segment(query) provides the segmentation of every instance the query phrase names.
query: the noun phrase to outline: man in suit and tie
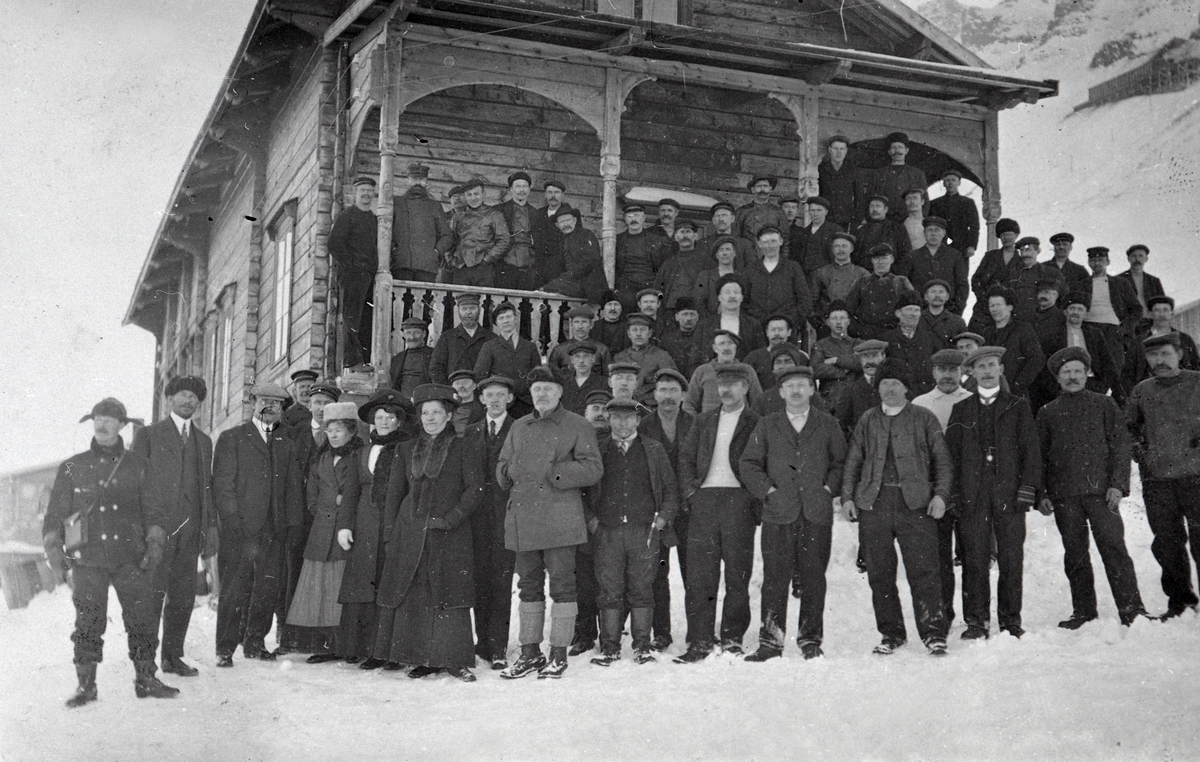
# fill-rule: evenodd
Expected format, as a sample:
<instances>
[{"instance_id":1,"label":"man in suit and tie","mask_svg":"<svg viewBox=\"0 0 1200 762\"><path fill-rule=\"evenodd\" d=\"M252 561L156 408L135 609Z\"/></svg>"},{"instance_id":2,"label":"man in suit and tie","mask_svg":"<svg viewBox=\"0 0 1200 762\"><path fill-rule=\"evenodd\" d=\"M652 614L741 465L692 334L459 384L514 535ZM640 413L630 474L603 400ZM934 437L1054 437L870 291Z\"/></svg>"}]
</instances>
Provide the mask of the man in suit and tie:
<instances>
[{"instance_id":1,"label":"man in suit and tie","mask_svg":"<svg viewBox=\"0 0 1200 762\"><path fill-rule=\"evenodd\" d=\"M171 411L168 417L137 432L131 449L147 460L144 485L146 498L164 518L166 535L163 558L155 576L156 607L162 607L161 671L186 677L197 676L198 670L183 661L184 644L194 604L198 555L210 558L217 551L217 522L213 504L211 476L213 445L209 436L197 428L192 419L206 395L206 385L201 377L186 376L170 379L165 392Z\"/></svg>"},{"instance_id":2,"label":"man in suit and tie","mask_svg":"<svg viewBox=\"0 0 1200 762\"><path fill-rule=\"evenodd\" d=\"M476 654L495 670L501 670L509 666L507 658L515 553L505 548L504 525L509 492L496 481L496 467L502 447L514 420L507 410L515 400L515 382L505 376L493 376L482 381L478 386L479 397L486 410L484 418L468 426L465 437L479 443L476 452L482 452L486 477L482 506L471 515L474 554Z\"/></svg>"},{"instance_id":3,"label":"man in suit and tie","mask_svg":"<svg viewBox=\"0 0 1200 762\"><path fill-rule=\"evenodd\" d=\"M245 657L272 661L276 654L266 649L264 640L271 627L273 614L282 612L280 580L284 573L283 542L289 511L304 510L295 506L303 501L293 441L278 428L286 391L275 383L255 383L250 393L254 414L250 421L222 432L215 446L213 460L213 490L220 531L219 569L224 588L219 599L216 634L217 667L233 667L232 654L240 643Z\"/></svg>"},{"instance_id":4,"label":"man in suit and tie","mask_svg":"<svg viewBox=\"0 0 1200 762\"><path fill-rule=\"evenodd\" d=\"M826 587L825 575L831 551L834 491L840 491L846 444L839 424L831 414L811 408L810 401L817 390L810 366L790 366L776 371L777 389L786 406L784 411L771 413L759 421L740 459L741 475L748 491L763 504L761 546L764 569L760 617L762 623L758 650L745 660L759 663L782 655L785 643L788 590L795 570L800 594L800 613L797 642L806 660L822 656L823 618Z\"/></svg>"}]
</instances>

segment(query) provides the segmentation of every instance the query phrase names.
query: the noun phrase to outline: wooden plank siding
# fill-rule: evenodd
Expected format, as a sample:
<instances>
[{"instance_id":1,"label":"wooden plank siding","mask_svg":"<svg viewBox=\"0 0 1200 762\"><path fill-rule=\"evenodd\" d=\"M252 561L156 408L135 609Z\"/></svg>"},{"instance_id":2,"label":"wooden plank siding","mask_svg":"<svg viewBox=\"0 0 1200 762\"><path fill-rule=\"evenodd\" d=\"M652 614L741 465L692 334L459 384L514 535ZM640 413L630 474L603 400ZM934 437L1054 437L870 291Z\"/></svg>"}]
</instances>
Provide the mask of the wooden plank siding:
<instances>
[{"instance_id":1,"label":"wooden plank siding","mask_svg":"<svg viewBox=\"0 0 1200 762\"><path fill-rule=\"evenodd\" d=\"M845 36L842 27L842 16L837 9L815 3L799 3L794 0L691 0L692 26L725 33L781 42L801 42L890 54L890 47L881 45L879 39L867 33L856 19L854 12L845 14L846 25Z\"/></svg>"}]
</instances>

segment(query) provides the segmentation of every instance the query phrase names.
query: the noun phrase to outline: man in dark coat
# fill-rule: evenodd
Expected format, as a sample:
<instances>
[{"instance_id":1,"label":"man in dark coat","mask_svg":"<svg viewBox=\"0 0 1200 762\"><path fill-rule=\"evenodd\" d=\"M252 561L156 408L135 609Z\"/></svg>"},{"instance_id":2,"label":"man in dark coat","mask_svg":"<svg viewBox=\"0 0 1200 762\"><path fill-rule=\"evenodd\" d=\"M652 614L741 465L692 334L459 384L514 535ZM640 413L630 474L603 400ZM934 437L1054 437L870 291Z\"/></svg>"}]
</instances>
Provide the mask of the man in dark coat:
<instances>
[{"instance_id":1,"label":"man in dark coat","mask_svg":"<svg viewBox=\"0 0 1200 762\"><path fill-rule=\"evenodd\" d=\"M746 287L744 311L760 323L773 313L787 315L796 326L805 324L812 309L812 298L807 277L799 261L781 257L782 238L779 229L764 226L759 233L758 246L762 259L751 264L739 275Z\"/></svg>"},{"instance_id":2,"label":"man in dark coat","mask_svg":"<svg viewBox=\"0 0 1200 762\"><path fill-rule=\"evenodd\" d=\"M1060 628L1074 630L1099 617L1088 540L1089 523L1102 559L1122 625L1128 625L1145 612L1138 587L1134 566L1126 549L1120 512L1121 498L1129 493L1131 449L1123 414L1112 398L1085 389L1091 362L1086 349L1070 346L1053 353L1047 365L1061 387L1061 394L1036 414L1047 490L1040 503L1043 513L1053 511L1064 547L1064 567L1071 589L1072 615L1058 624Z\"/></svg>"},{"instance_id":3,"label":"man in dark coat","mask_svg":"<svg viewBox=\"0 0 1200 762\"><path fill-rule=\"evenodd\" d=\"M291 395L291 403L286 406L280 420L280 424L288 428L298 427L304 429L308 427L311 421L311 414L309 410L309 391L319 378L319 374L316 370L302 368L293 372L290 377L292 381L290 389Z\"/></svg>"},{"instance_id":4,"label":"man in dark coat","mask_svg":"<svg viewBox=\"0 0 1200 762\"><path fill-rule=\"evenodd\" d=\"M877 339L896 326L895 307L897 300L902 294L913 291L912 283L904 276L895 274L892 268L896 258L892 247L887 244L880 244L871 249L871 260L872 274L857 281L846 298L846 303L852 319L850 333L862 339Z\"/></svg>"},{"instance_id":5,"label":"man in dark coat","mask_svg":"<svg viewBox=\"0 0 1200 762\"><path fill-rule=\"evenodd\" d=\"M696 247L707 260L706 268L714 267L718 264L716 256L718 247L728 238L734 249L733 265L735 270L740 270L757 258L755 241L737 235L734 227L737 213L735 207L727 201L720 201L710 207L709 213L711 225L706 236L697 242Z\"/></svg>"},{"instance_id":6,"label":"man in dark coat","mask_svg":"<svg viewBox=\"0 0 1200 762\"><path fill-rule=\"evenodd\" d=\"M888 165L875 170L875 192L886 197L894 219L901 220L905 217L904 195L911 189L927 190L929 183L927 177L921 169L907 164L906 159L909 152L909 137L903 132L893 132L886 137L887 151L890 161ZM928 213L927 204L923 212Z\"/></svg>"},{"instance_id":7,"label":"man in dark coat","mask_svg":"<svg viewBox=\"0 0 1200 762\"><path fill-rule=\"evenodd\" d=\"M557 215L560 209L568 209L572 207L563 200L566 190L564 182L554 179L548 179L543 184L543 197L545 205L536 216L538 221L534 229L534 237L537 242L534 250L537 281L540 285L548 283L558 277L563 271L563 235L556 224Z\"/></svg>"},{"instance_id":8,"label":"man in dark coat","mask_svg":"<svg viewBox=\"0 0 1200 762\"><path fill-rule=\"evenodd\" d=\"M859 420L864 413L880 404L875 375L881 363L885 360L888 342L876 339L857 342L853 348L858 371L850 371L842 391L836 398L834 404L834 414L841 426L847 441L851 437Z\"/></svg>"},{"instance_id":9,"label":"man in dark coat","mask_svg":"<svg viewBox=\"0 0 1200 762\"><path fill-rule=\"evenodd\" d=\"M445 385L449 383L449 375L457 370L473 370L483 345L495 335L480 325L480 299L478 294L464 293L456 296L455 301L458 308L459 322L451 330L443 332L439 337L434 347L429 361L428 374L432 383Z\"/></svg>"},{"instance_id":10,"label":"man in dark coat","mask_svg":"<svg viewBox=\"0 0 1200 762\"><path fill-rule=\"evenodd\" d=\"M857 242L852 261L863 269L871 270L871 251L877 246L885 243L891 246L895 256L903 258L907 261L907 255L911 248L909 237L903 225L888 216L889 202L887 198L878 194L870 197L867 207L866 218L854 228L853 232Z\"/></svg>"},{"instance_id":11,"label":"man in dark coat","mask_svg":"<svg viewBox=\"0 0 1200 762\"><path fill-rule=\"evenodd\" d=\"M496 263L495 284L497 288L525 290L534 290L542 284L537 281L536 262L536 250L539 243L535 237L538 221L543 217L542 210L528 203L533 179L524 170L510 174L507 180L511 199L500 204L499 208L506 222L511 238L511 245L503 258Z\"/></svg>"},{"instance_id":12,"label":"man in dark coat","mask_svg":"<svg viewBox=\"0 0 1200 762\"><path fill-rule=\"evenodd\" d=\"M1189 608L1196 610L1198 601L1192 582L1192 568L1187 554L1190 541L1193 557L1200 566L1196 533L1200 531L1200 434L1200 372L1180 370L1181 352L1178 332L1147 337L1141 344L1152 376L1134 387L1126 407L1127 424L1133 437L1133 454L1139 465L1147 516L1154 538L1151 549L1162 570L1162 588L1168 599L1168 608L1163 619L1179 617Z\"/></svg>"},{"instance_id":13,"label":"man in dark coat","mask_svg":"<svg viewBox=\"0 0 1200 762\"><path fill-rule=\"evenodd\" d=\"M865 215L868 191L868 174L848 160L849 139L842 135L835 135L827 141L827 155L818 166L818 186L820 194L830 202L829 220L847 230L860 221Z\"/></svg>"},{"instance_id":14,"label":"man in dark coat","mask_svg":"<svg viewBox=\"0 0 1200 762\"><path fill-rule=\"evenodd\" d=\"M931 358L942 346L937 337L921 324L922 304L920 297L912 291L900 296L896 303L895 314L898 322L897 327L883 334L880 340L888 342L887 357L898 359L908 367L910 372L911 396L915 397L926 393L934 388Z\"/></svg>"},{"instance_id":15,"label":"man in dark coat","mask_svg":"<svg viewBox=\"0 0 1200 762\"><path fill-rule=\"evenodd\" d=\"M1003 364L1004 373L1013 394L1023 397L1028 397L1030 387L1045 364L1045 358L1037 335L1029 324L1015 319L1013 315L1015 307L1015 297L1011 289L1003 286L992 286L987 295L987 309L991 317L992 324L984 328L983 335L987 345L1001 347L1006 350L1006 358Z\"/></svg>"},{"instance_id":16,"label":"man in dark coat","mask_svg":"<svg viewBox=\"0 0 1200 762\"><path fill-rule=\"evenodd\" d=\"M988 321L987 294L994 285L1007 285L1010 265L1017 257L1016 242L1020 235L1020 226L1016 221L1008 218L1002 218L995 223L995 233L1001 244L1000 248L987 251L982 258L971 277L971 288L976 297L976 302L968 326L971 331L980 332Z\"/></svg>"},{"instance_id":17,"label":"man in dark coat","mask_svg":"<svg viewBox=\"0 0 1200 762\"><path fill-rule=\"evenodd\" d=\"M431 197L426 189L429 167L416 163L408 165L407 173L410 184L404 195L393 197L393 221L390 266L392 278L432 283L436 280L437 272L447 254L453 248L453 236L443 206Z\"/></svg>"},{"instance_id":18,"label":"man in dark coat","mask_svg":"<svg viewBox=\"0 0 1200 762\"><path fill-rule=\"evenodd\" d=\"M983 346L971 353L965 361L977 383L976 394L954 405L945 434L954 463L954 505L959 514L960 535L963 548L963 613L968 629L962 634L964 639L989 638L990 600L990 569L993 533L996 541L999 571L997 611L1000 629L1018 638L1024 634L1021 619L1024 545L1026 529L1025 513L1033 506L1043 482L1043 467L1036 424L1027 401L999 388L1000 377L1005 374L1002 359L1007 354L1002 346Z\"/></svg>"},{"instance_id":19,"label":"man in dark coat","mask_svg":"<svg viewBox=\"0 0 1200 762\"><path fill-rule=\"evenodd\" d=\"M573 342L568 357L570 364L567 371L559 374L564 388L561 404L565 409L578 415L584 415L587 405L586 400L593 391L608 389L608 378L595 370L596 357L602 346L590 341Z\"/></svg>"},{"instance_id":20,"label":"man in dark coat","mask_svg":"<svg viewBox=\"0 0 1200 762\"><path fill-rule=\"evenodd\" d=\"M812 282L817 270L833 262L831 251L832 236L845 230L838 223L826 220L831 208L831 201L821 196L808 198L807 209L811 220L810 224L793 232L788 242L788 257L803 268L804 275L808 282Z\"/></svg>"},{"instance_id":21,"label":"man in dark coat","mask_svg":"<svg viewBox=\"0 0 1200 762\"><path fill-rule=\"evenodd\" d=\"M196 426L192 418L206 396L206 385L202 378L193 376L171 378L164 392L171 409L168 417L137 432L131 449L147 461L144 487L146 499L162 517L167 536L162 564L156 579L156 604L162 607L162 640L161 667L163 672L188 677L197 675L198 671L183 661L183 649L195 599L197 556L211 558L217 552L217 520L213 505L211 476L213 447L211 438Z\"/></svg>"},{"instance_id":22,"label":"man in dark coat","mask_svg":"<svg viewBox=\"0 0 1200 762\"><path fill-rule=\"evenodd\" d=\"M910 280L917 293L924 294L926 287L931 281L938 280L952 284L953 290L946 309L960 316L965 309L966 303L970 294L967 275L968 261L958 250L944 243L948 223L944 218L931 216L924 219L925 245L910 252L911 264Z\"/></svg>"},{"instance_id":23,"label":"man in dark coat","mask_svg":"<svg viewBox=\"0 0 1200 762\"><path fill-rule=\"evenodd\" d=\"M1065 303L1061 301L1070 292L1085 290L1090 291L1090 284L1091 274L1087 268L1069 259L1075 238L1071 233L1060 232L1051 236L1049 241L1053 248L1054 254L1053 258L1044 262L1044 265L1057 269L1065 281L1067 290L1060 293L1060 308L1065 309Z\"/></svg>"},{"instance_id":24,"label":"man in dark coat","mask_svg":"<svg viewBox=\"0 0 1200 762\"><path fill-rule=\"evenodd\" d=\"M593 232L583 227L581 213L576 209L562 206L553 219L559 234L559 246L562 268L557 276L542 286L541 290L587 300L590 303L599 303L607 285L600 245Z\"/></svg>"},{"instance_id":25,"label":"man in dark coat","mask_svg":"<svg viewBox=\"0 0 1200 762\"><path fill-rule=\"evenodd\" d=\"M958 193L962 177L958 170L950 169L944 173L942 179L946 194L930 202L930 215L947 220L946 244L961 253L964 258L964 265L973 256L978 246L980 231L980 216L974 200Z\"/></svg>"},{"instance_id":26,"label":"man in dark coat","mask_svg":"<svg viewBox=\"0 0 1200 762\"><path fill-rule=\"evenodd\" d=\"M918 634L932 656L945 656L948 624L941 595L937 522L945 515L952 483L952 465L939 421L933 412L909 403L907 395L911 375L902 362L890 358L879 367L875 377L881 404L866 412L856 426L848 448L841 487L842 504L851 520L858 519L861 555L870 583L877 627L883 639L872 651L886 657L908 641L896 584L896 544L900 546L911 593Z\"/></svg>"},{"instance_id":27,"label":"man in dark coat","mask_svg":"<svg viewBox=\"0 0 1200 762\"><path fill-rule=\"evenodd\" d=\"M795 570L800 594L800 610L797 641L806 660L821 656L827 566L831 551L834 491L840 492L846 445L838 423L831 415L811 408L810 402L816 390L811 367L795 366L777 371L778 391L787 408L760 419L740 459L740 471L748 491L763 504L761 546L763 566L760 643L756 652L747 657L746 661L763 661L783 655L786 628L788 588Z\"/></svg>"},{"instance_id":28,"label":"man in dark coat","mask_svg":"<svg viewBox=\"0 0 1200 762\"><path fill-rule=\"evenodd\" d=\"M396 389L409 399L416 387L430 382L430 368L433 349L427 345L428 327L420 318L411 317L404 320L401 327L405 348L392 357L389 367L389 376L391 387Z\"/></svg>"},{"instance_id":29,"label":"man in dark coat","mask_svg":"<svg viewBox=\"0 0 1200 762\"><path fill-rule=\"evenodd\" d=\"M1166 293L1160 279L1146 272L1144 268L1149 256L1149 248L1144 244L1135 244L1127 249L1127 257L1130 266L1128 270L1115 276L1125 279L1130 283L1139 302L1145 311L1149 311L1149 299L1162 296Z\"/></svg>"},{"instance_id":30,"label":"man in dark coat","mask_svg":"<svg viewBox=\"0 0 1200 762\"><path fill-rule=\"evenodd\" d=\"M788 222L781 208L771 200L771 195L777 184L775 176L759 175L752 178L746 187L751 192L752 201L737 208L734 226L735 235L752 242L757 241L760 229L769 226L781 231L788 226Z\"/></svg>"},{"instance_id":31,"label":"man in dark coat","mask_svg":"<svg viewBox=\"0 0 1200 762\"><path fill-rule=\"evenodd\" d=\"M109 585L116 589L128 638L128 652L136 670L135 691L138 697L172 698L179 690L162 684L155 675L159 608L154 580L164 555L166 516L159 501L149 499L145 483L146 461L140 454L126 450L119 432L130 420L122 403L111 397L96 404L79 422L93 420L94 434L89 449L66 460L57 471L43 522L43 545L51 569L72 572L73 585L72 598L76 614L73 640L78 689L66 705L72 709L97 700L96 667L102 659L103 637L108 619Z\"/></svg>"},{"instance_id":32,"label":"man in dark coat","mask_svg":"<svg viewBox=\"0 0 1200 762\"><path fill-rule=\"evenodd\" d=\"M654 395L656 407L639 422L638 433L661 443L666 450L671 465L678 475L679 452L696 418L682 409L681 403L688 386L687 379L676 370L665 368L657 372ZM676 513L664 535L659 557L658 570L654 584L653 650L663 651L672 644L670 577L670 545L675 544L681 576L687 580L687 542L688 514L681 510Z\"/></svg>"},{"instance_id":33,"label":"man in dark coat","mask_svg":"<svg viewBox=\"0 0 1200 762\"><path fill-rule=\"evenodd\" d=\"M1143 310L1132 285L1128 279L1106 275L1109 264L1109 250L1105 247L1093 247L1088 249L1088 266L1092 270L1090 307L1085 321L1101 329L1109 348L1109 352L1118 371L1118 384L1122 400L1129 390L1125 385L1124 371L1127 357L1126 344L1132 340L1143 314Z\"/></svg>"},{"instance_id":34,"label":"man in dark coat","mask_svg":"<svg viewBox=\"0 0 1200 762\"><path fill-rule=\"evenodd\" d=\"M658 339L658 344L670 354L681 374L688 378L694 373L696 368L708 360L711 350L702 344L705 331L699 330L700 322L700 314L692 297L680 297L676 303L673 316L673 321Z\"/></svg>"},{"instance_id":35,"label":"man in dark coat","mask_svg":"<svg viewBox=\"0 0 1200 762\"><path fill-rule=\"evenodd\" d=\"M219 599L216 633L217 667L233 667L232 654L240 643L245 657L272 661L276 655L265 648L264 638L271 628L272 615L278 612L280 621L285 618L280 581L284 573L283 549L288 517L303 509L295 506L303 501L293 441L277 428L281 407L287 393L276 384L259 383L250 392L254 413L252 420L222 432L213 451L213 490L220 531L219 568L223 591Z\"/></svg>"},{"instance_id":36,"label":"man in dark coat","mask_svg":"<svg viewBox=\"0 0 1200 762\"><path fill-rule=\"evenodd\" d=\"M1040 252L1040 240L1028 235L1015 243L1018 256L1011 262L1006 271L1000 278L1014 294L1014 318L1023 322L1032 322L1038 309L1037 295L1039 284L1048 281L1054 282L1061 293L1066 287L1064 278L1058 269L1036 262Z\"/></svg>"},{"instance_id":37,"label":"man in dark coat","mask_svg":"<svg viewBox=\"0 0 1200 762\"><path fill-rule=\"evenodd\" d=\"M1139 344L1147 338L1174 332L1178 334L1182 356L1180 362L1180 369L1195 371L1200 370L1200 355L1193 337L1175 328L1172 324L1174 317L1175 300L1168 296L1150 297L1148 310L1151 320L1140 328L1135 338ZM1129 363L1135 367L1133 378L1127 380L1133 385L1147 378L1151 375L1143 353L1139 351L1136 363Z\"/></svg>"},{"instance_id":38,"label":"man in dark coat","mask_svg":"<svg viewBox=\"0 0 1200 762\"><path fill-rule=\"evenodd\" d=\"M476 654L496 671L508 667L508 643L515 554L504 544L504 522L510 492L497 483L496 467L503 445L514 422L508 410L515 399L513 381L503 376L494 376L483 380L478 390L486 409L486 418L468 427L466 436L475 440L478 452L483 452L484 482L482 505L471 517L474 554Z\"/></svg>"},{"instance_id":39,"label":"man in dark coat","mask_svg":"<svg viewBox=\"0 0 1200 762\"><path fill-rule=\"evenodd\" d=\"M753 567L755 526L757 510L739 475L741 456L759 418L745 402L755 373L749 366L737 362L717 366L716 377L721 407L698 415L681 449L679 463L680 489L686 506L690 507L688 534L688 576L685 587L689 638L688 652L674 660L678 663L695 663L707 658L713 647L717 595L721 576L721 566L724 562L726 587L721 622L720 642L722 651L736 655L743 652L741 641L750 624L749 582Z\"/></svg>"},{"instance_id":40,"label":"man in dark coat","mask_svg":"<svg viewBox=\"0 0 1200 762\"><path fill-rule=\"evenodd\" d=\"M362 363L371 341L370 320L371 312L365 308L371 296L376 272L379 268L377 253L377 218L372 209L376 195L376 182L368 177L361 177L354 181L354 204L342 210L334 221L328 236L328 251L338 266L339 281L341 289L341 311L347 337L342 359L347 367Z\"/></svg>"},{"instance_id":41,"label":"man in dark coat","mask_svg":"<svg viewBox=\"0 0 1200 762\"><path fill-rule=\"evenodd\" d=\"M510 412L516 419L522 417L532 410L527 374L541 365L541 356L536 346L530 341L520 337L517 330L519 317L516 305L508 300L493 307L492 318L495 333L481 350L474 368L476 378L486 378L498 375L513 379L516 398Z\"/></svg>"},{"instance_id":42,"label":"man in dark coat","mask_svg":"<svg viewBox=\"0 0 1200 762\"><path fill-rule=\"evenodd\" d=\"M1107 344L1100 330L1084 321L1090 299L1089 291L1076 291L1067 296L1065 313L1052 306L1047 307L1045 317L1039 312L1038 335L1045 357L1049 357L1059 350L1071 346L1086 349L1089 354L1089 375L1086 386L1091 391L1106 395L1111 388L1118 405L1126 399L1121 387L1116 381L1117 370L1111 358ZM1030 401L1035 413L1045 404L1058 395L1059 389L1058 379L1045 366L1035 379L1030 391ZM1039 293L1039 299L1044 299L1052 305L1057 299L1056 291L1047 288Z\"/></svg>"},{"instance_id":43,"label":"man in dark coat","mask_svg":"<svg viewBox=\"0 0 1200 762\"><path fill-rule=\"evenodd\" d=\"M622 207L626 229L616 237L615 289L626 314L638 311L637 294L642 290L653 286L657 272L674 253L672 243L664 239L661 235L649 233L645 228L645 214L643 204L628 202Z\"/></svg>"},{"instance_id":44,"label":"man in dark coat","mask_svg":"<svg viewBox=\"0 0 1200 762\"><path fill-rule=\"evenodd\" d=\"M630 399L612 399L606 405L611 435L600 448L603 461L603 476L597 484L587 490L588 529L594 538L595 572L599 588L597 598L600 620L601 655L591 662L605 667L620 659L624 606L628 607L631 620L630 627L636 663L643 664L656 660L652 655L651 634L654 609L654 587L663 532L678 511L679 499L675 469L663 445L655 439L638 436L638 404Z\"/></svg>"},{"instance_id":45,"label":"man in dark coat","mask_svg":"<svg viewBox=\"0 0 1200 762\"><path fill-rule=\"evenodd\" d=\"M459 186L466 205L457 210L450 223L450 227L453 234L453 247L447 257L448 282L463 285L493 287L496 264L503 261L511 245L511 237L501 209L485 203L483 183L479 178L474 178Z\"/></svg>"}]
</instances>

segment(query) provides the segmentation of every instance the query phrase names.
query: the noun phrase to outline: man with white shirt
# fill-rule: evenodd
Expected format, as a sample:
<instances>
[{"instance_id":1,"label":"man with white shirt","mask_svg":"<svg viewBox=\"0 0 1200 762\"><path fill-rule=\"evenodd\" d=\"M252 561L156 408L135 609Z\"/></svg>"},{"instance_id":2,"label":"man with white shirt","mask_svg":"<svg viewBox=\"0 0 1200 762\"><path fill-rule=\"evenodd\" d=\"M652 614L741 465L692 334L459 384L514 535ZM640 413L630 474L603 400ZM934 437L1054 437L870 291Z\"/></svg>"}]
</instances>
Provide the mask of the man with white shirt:
<instances>
[{"instance_id":1,"label":"man with white shirt","mask_svg":"<svg viewBox=\"0 0 1200 762\"><path fill-rule=\"evenodd\" d=\"M1088 266L1092 270L1091 289L1091 301L1086 321L1100 329L1109 348L1109 353L1117 370L1114 392L1120 387L1119 403L1129 391L1122 376L1126 359L1126 343L1134 334L1143 313L1142 307L1129 279L1109 276L1106 271L1109 264L1109 249L1105 247L1093 247L1088 249Z\"/></svg>"},{"instance_id":2,"label":"man with white shirt","mask_svg":"<svg viewBox=\"0 0 1200 762\"><path fill-rule=\"evenodd\" d=\"M762 622L758 650L745 659L756 663L783 655L789 583L795 574L795 586L799 589L800 607L797 642L806 660L822 656L823 618L826 588L825 575L831 551L833 516L833 493L840 491L846 443L837 420L827 413L812 408L810 402L817 389L810 366L790 366L777 371L778 392L785 402L785 410L767 415L759 421L740 459L741 473L747 489L761 503L763 575L760 618Z\"/></svg>"},{"instance_id":3,"label":"man with white shirt","mask_svg":"<svg viewBox=\"0 0 1200 762\"><path fill-rule=\"evenodd\" d=\"M961 370L965 357L964 353L955 349L943 349L932 356L932 372L936 385L934 389L913 399L913 404L930 410L938 419L944 433L954 405L973 394L961 386ZM957 533L957 516L952 506L938 521L938 542L940 574L943 606L946 613L948 626L953 623L955 613L953 604L956 582L954 574L954 539Z\"/></svg>"},{"instance_id":4,"label":"man with white shirt","mask_svg":"<svg viewBox=\"0 0 1200 762\"><path fill-rule=\"evenodd\" d=\"M192 376L174 377L167 385L165 393L171 411L168 417L138 431L133 440L132 451L147 459L144 483L145 497L164 518L163 528L167 536L162 561L155 574L155 605L161 608L162 623L161 670L189 678L199 671L182 661L183 649L195 599L197 556L212 557L217 551L217 528L212 496L212 439L195 426L192 418L207 395L203 378Z\"/></svg>"},{"instance_id":5,"label":"man with white shirt","mask_svg":"<svg viewBox=\"0 0 1200 762\"><path fill-rule=\"evenodd\" d=\"M688 526L688 578L686 582L686 605L690 643L686 653L674 660L685 665L705 659L712 650L716 617L716 601L724 562L726 585L719 640L723 652L738 655L743 652L741 642L750 622L749 583L753 567L756 514L752 497L739 477L741 456L759 418L746 403L747 392L757 379L751 366L735 362L719 366L715 375L721 407L698 415L681 449L679 459L679 483L685 511L690 511Z\"/></svg>"}]
</instances>

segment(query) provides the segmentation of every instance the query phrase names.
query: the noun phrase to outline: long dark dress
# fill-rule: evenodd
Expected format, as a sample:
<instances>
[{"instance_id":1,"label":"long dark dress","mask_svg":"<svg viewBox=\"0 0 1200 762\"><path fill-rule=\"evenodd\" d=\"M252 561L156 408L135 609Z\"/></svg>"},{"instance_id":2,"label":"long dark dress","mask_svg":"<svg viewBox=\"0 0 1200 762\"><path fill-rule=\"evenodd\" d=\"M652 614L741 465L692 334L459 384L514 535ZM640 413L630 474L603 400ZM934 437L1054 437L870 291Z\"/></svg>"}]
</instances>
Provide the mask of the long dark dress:
<instances>
[{"instance_id":1,"label":"long dark dress","mask_svg":"<svg viewBox=\"0 0 1200 762\"><path fill-rule=\"evenodd\" d=\"M406 434L399 430L385 436L371 435L371 444L363 448L360 458L363 493L359 503L353 534L354 539L343 578L338 600L343 605L338 642L340 656L366 658L373 655L379 620L379 608L376 603L378 584L383 572L384 518L383 507L395 450ZM370 456L377 445L380 449L372 471Z\"/></svg>"},{"instance_id":2,"label":"long dark dress","mask_svg":"<svg viewBox=\"0 0 1200 762\"><path fill-rule=\"evenodd\" d=\"M375 657L404 664L444 668L473 667L475 660L470 612L474 599L472 533L468 518L481 503L483 482L482 455L475 440L458 438L450 425L434 438L421 431L415 440L397 446L384 505L386 546L384 567L377 600L382 608ZM445 519L450 529L430 529L427 522L434 518Z\"/></svg>"}]
</instances>

